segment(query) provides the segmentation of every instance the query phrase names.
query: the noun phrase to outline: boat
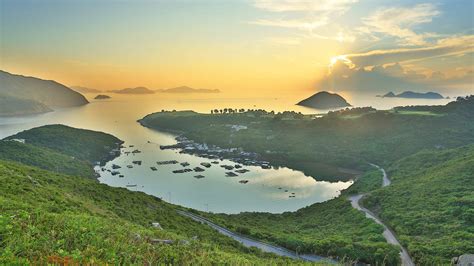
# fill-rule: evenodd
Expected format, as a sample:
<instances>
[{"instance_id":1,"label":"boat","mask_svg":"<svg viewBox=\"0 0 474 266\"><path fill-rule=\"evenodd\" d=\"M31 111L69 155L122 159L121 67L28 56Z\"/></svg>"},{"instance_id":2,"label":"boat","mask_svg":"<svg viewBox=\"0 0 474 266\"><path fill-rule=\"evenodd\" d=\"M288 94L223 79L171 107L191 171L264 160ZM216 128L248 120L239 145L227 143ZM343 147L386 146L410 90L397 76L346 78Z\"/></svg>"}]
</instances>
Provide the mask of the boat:
<instances>
[{"instance_id":1,"label":"boat","mask_svg":"<svg viewBox=\"0 0 474 266\"><path fill-rule=\"evenodd\" d=\"M131 165L127 165L128 168L133 168L133 166Z\"/></svg>"},{"instance_id":2,"label":"boat","mask_svg":"<svg viewBox=\"0 0 474 266\"><path fill-rule=\"evenodd\" d=\"M119 176L120 178L124 178L124 175L120 174Z\"/></svg>"},{"instance_id":3,"label":"boat","mask_svg":"<svg viewBox=\"0 0 474 266\"><path fill-rule=\"evenodd\" d=\"M133 161L132 163L137 165L141 165L142 163L142 161L136 160L138 161Z\"/></svg>"},{"instance_id":4,"label":"boat","mask_svg":"<svg viewBox=\"0 0 474 266\"><path fill-rule=\"evenodd\" d=\"M120 174L120 172L116 171L111 171L111 174L114 176Z\"/></svg>"},{"instance_id":5,"label":"boat","mask_svg":"<svg viewBox=\"0 0 474 266\"><path fill-rule=\"evenodd\" d=\"M207 168L211 167L211 164L206 162L203 162L199 164L201 164L201 165Z\"/></svg>"},{"instance_id":6,"label":"boat","mask_svg":"<svg viewBox=\"0 0 474 266\"><path fill-rule=\"evenodd\" d=\"M246 173L250 171L251 170L245 169L238 169L240 170L235 170L235 172L243 174L244 173Z\"/></svg>"},{"instance_id":7,"label":"boat","mask_svg":"<svg viewBox=\"0 0 474 266\"><path fill-rule=\"evenodd\" d=\"M191 165L187 162L181 162L183 163L179 163L184 167Z\"/></svg>"},{"instance_id":8,"label":"boat","mask_svg":"<svg viewBox=\"0 0 474 266\"><path fill-rule=\"evenodd\" d=\"M149 168L153 171L157 171L157 168L155 167L151 167Z\"/></svg>"},{"instance_id":9,"label":"boat","mask_svg":"<svg viewBox=\"0 0 474 266\"><path fill-rule=\"evenodd\" d=\"M121 166L114 164L112 165L112 169L120 169L121 167Z\"/></svg>"},{"instance_id":10,"label":"boat","mask_svg":"<svg viewBox=\"0 0 474 266\"><path fill-rule=\"evenodd\" d=\"M126 187L135 187L138 185L134 184L130 184L126 185Z\"/></svg>"},{"instance_id":11,"label":"boat","mask_svg":"<svg viewBox=\"0 0 474 266\"><path fill-rule=\"evenodd\" d=\"M200 175L195 175L194 178L200 179L205 177L206 176Z\"/></svg>"},{"instance_id":12,"label":"boat","mask_svg":"<svg viewBox=\"0 0 474 266\"><path fill-rule=\"evenodd\" d=\"M201 172L206 171L202 168L200 167L196 167L192 169L196 172Z\"/></svg>"},{"instance_id":13,"label":"boat","mask_svg":"<svg viewBox=\"0 0 474 266\"><path fill-rule=\"evenodd\" d=\"M246 184L250 181L246 180L240 180L239 183L244 184Z\"/></svg>"},{"instance_id":14,"label":"boat","mask_svg":"<svg viewBox=\"0 0 474 266\"><path fill-rule=\"evenodd\" d=\"M226 172L226 176L228 177L232 177L239 176L233 172Z\"/></svg>"}]
</instances>

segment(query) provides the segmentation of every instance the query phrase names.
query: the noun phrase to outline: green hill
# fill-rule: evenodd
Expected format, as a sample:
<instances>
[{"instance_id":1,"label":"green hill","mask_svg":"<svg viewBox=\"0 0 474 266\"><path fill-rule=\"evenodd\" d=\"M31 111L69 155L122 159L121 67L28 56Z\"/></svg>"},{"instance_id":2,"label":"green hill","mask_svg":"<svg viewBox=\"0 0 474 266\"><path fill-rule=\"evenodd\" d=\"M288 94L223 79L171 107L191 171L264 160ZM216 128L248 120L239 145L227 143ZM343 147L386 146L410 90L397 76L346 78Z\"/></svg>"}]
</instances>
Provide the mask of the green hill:
<instances>
[{"instance_id":1,"label":"green hill","mask_svg":"<svg viewBox=\"0 0 474 266\"><path fill-rule=\"evenodd\" d=\"M66 262L84 264L177 264L281 264L291 264L295 261L266 254L254 249L249 249L205 226L177 214L177 207L140 192L132 192L122 188L113 188L90 179L63 175L18 164L0 161L0 246L0 264L5 265L18 264ZM159 222L163 230L152 227L152 222ZM171 244L160 244L158 240L171 240Z\"/></svg>"},{"instance_id":2,"label":"green hill","mask_svg":"<svg viewBox=\"0 0 474 266\"><path fill-rule=\"evenodd\" d=\"M37 167L55 172L86 177L95 177L92 164L86 161L79 160L67 155L62 154L53 150L47 148L35 146L30 144L26 144L15 141L0 141L0 160L6 160L18 162L23 164Z\"/></svg>"},{"instance_id":3,"label":"green hill","mask_svg":"<svg viewBox=\"0 0 474 266\"><path fill-rule=\"evenodd\" d=\"M393 228L417 264L432 265L449 264L451 258L467 253L474 253L474 144L456 149L435 151L424 151L404 159L396 163L389 168L389 174L393 181L391 186L373 192L364 200L364 204L374 211Z\"/></svg>"},{"instance_id":4,"label":"green hill","mask_svg":"<svg viewBox=\"0 0 474 266\"><path fill-rule=\"evenodd\" d=\"M15 139L24 139L26 143L41 147L47 148L75 158L93 163L106 161L115 156L119 150L122 141L112 135L101 132L74 128L62 125L47 125L23 131L17 134L7 137L6 140Z\"/></svg>"}]
</instances>

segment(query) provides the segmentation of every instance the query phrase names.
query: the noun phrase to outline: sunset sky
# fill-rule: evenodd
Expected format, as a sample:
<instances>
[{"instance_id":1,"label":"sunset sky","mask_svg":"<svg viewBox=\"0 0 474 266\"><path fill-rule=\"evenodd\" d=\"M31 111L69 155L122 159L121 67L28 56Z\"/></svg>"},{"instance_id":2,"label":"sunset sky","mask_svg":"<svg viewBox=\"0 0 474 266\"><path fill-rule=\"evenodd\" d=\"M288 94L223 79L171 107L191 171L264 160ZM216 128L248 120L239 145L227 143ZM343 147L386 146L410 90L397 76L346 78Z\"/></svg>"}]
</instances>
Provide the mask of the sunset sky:
<instances>
[{"instance_id":1,"label":"sunset sky","mask_svg":"<svg viewBox=\"0 0 474 266\"><path fill-rule=\"evenodd\" d=\"M307 0L203 1L128 1L110 0L56 1L0 0L0 69L14 73L56 80L67 85L77 85L104 90L140 86L156 89L185 85L198 88L219 89L226 93L237 95L266 95L279 92L301 94L316 90L385 92L389 90L400 91L408 89L423 91L429 90L474 92L474 20L473 16L474 0L419 1L407 0L398 1L366 0Z\"/></svg>"}]
</instances>

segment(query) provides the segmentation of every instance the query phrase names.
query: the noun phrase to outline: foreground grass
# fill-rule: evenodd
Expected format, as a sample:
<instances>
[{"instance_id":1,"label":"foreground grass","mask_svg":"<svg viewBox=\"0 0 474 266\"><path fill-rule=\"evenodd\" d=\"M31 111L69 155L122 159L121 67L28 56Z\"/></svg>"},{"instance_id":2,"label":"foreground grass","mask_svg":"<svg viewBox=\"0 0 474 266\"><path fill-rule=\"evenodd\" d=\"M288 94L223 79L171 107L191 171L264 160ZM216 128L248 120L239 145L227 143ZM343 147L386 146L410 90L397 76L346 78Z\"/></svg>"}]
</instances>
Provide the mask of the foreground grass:
<instances>
[{"instance_id":1,"label":"foreground grass","mask_svg":"<svg viewBox=\"0 0 474 266\"><path fill-rule=\"evenodd\" d=\"M0 236L0 264L58 263L71 262L85 264L261 264L283 264L302 263L260 252L255 249L249 249L205 226L177 214L175 206L166 203L157 198L138 192L132 192L125 189L109 187L90 179L63 175L9 162L0 161ZM154 244L154 239L174 240L172 244ZM159 222L164 230L160 230L151 226L151 222Z\"/></svg>"}]
</instances>

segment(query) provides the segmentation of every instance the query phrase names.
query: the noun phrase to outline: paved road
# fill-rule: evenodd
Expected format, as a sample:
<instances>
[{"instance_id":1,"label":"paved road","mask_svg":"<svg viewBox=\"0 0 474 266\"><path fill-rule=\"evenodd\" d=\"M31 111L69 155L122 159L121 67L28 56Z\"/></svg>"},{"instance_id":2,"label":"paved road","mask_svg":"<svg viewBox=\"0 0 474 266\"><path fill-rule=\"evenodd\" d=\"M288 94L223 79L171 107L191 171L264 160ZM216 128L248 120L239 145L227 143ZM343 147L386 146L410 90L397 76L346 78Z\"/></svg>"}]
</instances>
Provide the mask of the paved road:
<instances>
[{"instance_id":1,"label":"paved road","mask_svg":"<svg viewBox=\"0 0 474 266\"><path fill-rule=\"evenodd\" d=\"M178 209L178 213L184 216L186 216L194 220L208 225L216 230L220 233L227 236L232 238L247 247L255 247L260 249L266 252L277 254L277 255L289 257L295 259L300 259L305 261L316 262L327 262L331 264L337 263L334 260L327 258L315 255L305 254L298 254L294 252L281 247L269 244L240 235L214 223L203 217L195 214L179 210Z\"/></svg>"},{"instance_id":2,"label":"paved road","mask_svg":"<svg viewBox=\"0 0 474 266\"><path fill-rule=\"evenodd\" d=\"M365 213L366 217L373 220L384 227L383 235L387 242L391 244L399 246L401 249L400 255L402 264L404 266L413 266L415 265L412 260L407 251L400 243L397 238L394 232L388 227L373 213L369 210L363 207L359 203L360 199L365 195L363 194L357 194L349 197L352 207ZM391 180L387 176L385 170L377 165L371 164L373 166L377 168L381 171L383 175L383 179L382 186L383 187L389 186L391 184Z\"/></svg>"}]
</instances>

